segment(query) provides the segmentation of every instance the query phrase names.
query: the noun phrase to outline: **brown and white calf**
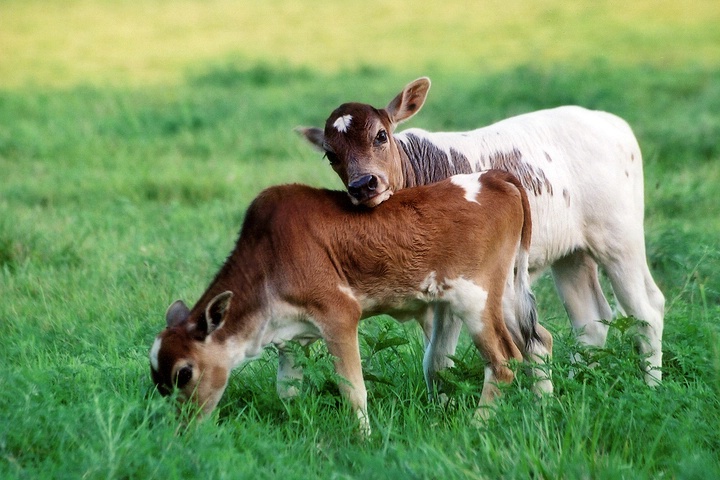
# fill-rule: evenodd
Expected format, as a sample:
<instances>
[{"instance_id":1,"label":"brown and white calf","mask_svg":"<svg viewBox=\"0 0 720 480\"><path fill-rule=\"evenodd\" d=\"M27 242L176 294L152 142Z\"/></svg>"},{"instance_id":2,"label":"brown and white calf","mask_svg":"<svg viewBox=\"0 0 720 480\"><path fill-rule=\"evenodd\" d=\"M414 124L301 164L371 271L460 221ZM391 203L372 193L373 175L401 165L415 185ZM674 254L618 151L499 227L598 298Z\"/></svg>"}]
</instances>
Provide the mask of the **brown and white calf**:
<instances>
[{"instance_id":1,"label":"brown and white calf","mask_svg":"<svg viewBox=\"0 0 720 480\"><path fill-rule=\"evenodd\" d=\"M642 156L637 142L627 122L611 114L569 106L523 114L468 132L430 132L416 128L393 133L397 125L415 115L424 104L430 85L429 79L421 78L409 84L382 110L362 103L345 103L330 114L324 128L298 128L312 144L324 152L345 185L353 203L374 207L406 187L432 183L456 174L495 168L511 172L519 178L528 192L534 227L529 264L533 281L549 266L560 296L580 341L591 346L604 346L609 326L600 320L612 320L612 311L598 282L598 264L606 272L622 311L645 322L640 329L638 345L647 356L646 381L652 385L661 381L664 297L652 278L646 262L643 221L644 213ZM455 346L448 344L448 354Z\"/></svg>"},{"instance_id":2,"label":"brown and white calf","mask_svg":"<svg viewBox=\"0 0 720 480\"><path fill-rule=\"evenodd\" d=\"M291 340L307 343L321 337L336 360L337 373L346 380L339 388L357 413L364 431L368 430L366 399L358 341L358 323L362 318L385 312L401 319L423 313L429 304L436 304L466 325L473 341L487 365L481 397L483 405L498 395L497 382L508 383L514 378L507 361L526 359L539 362L551 354L552 336L536 322L535 301L530 290L527 263L532 226L525 192L516 177L500 171L457 176L435 185L403 190L377 209L356 208L344 193L296 185L272 187L261 193L249 207L236 247L192 310L179 300L170 306L166 314L167 328L158 335L149 353L153 380L163 394L178 387L181 399L196 402L205 414L213 410L224 392L231 369L259 355L265 346L276 345L281 356L278 378L278 393L287 394L287 380L297 380L301 374L285 346ZM424 363L427 383L432 390L437 369L446 365L446 348L434 348L447 341L443 315L438 315ZM548 376L535 366L538 392L553 390ZM503 309L512 311L503 317Z\"/></svg>"}]
</instances>

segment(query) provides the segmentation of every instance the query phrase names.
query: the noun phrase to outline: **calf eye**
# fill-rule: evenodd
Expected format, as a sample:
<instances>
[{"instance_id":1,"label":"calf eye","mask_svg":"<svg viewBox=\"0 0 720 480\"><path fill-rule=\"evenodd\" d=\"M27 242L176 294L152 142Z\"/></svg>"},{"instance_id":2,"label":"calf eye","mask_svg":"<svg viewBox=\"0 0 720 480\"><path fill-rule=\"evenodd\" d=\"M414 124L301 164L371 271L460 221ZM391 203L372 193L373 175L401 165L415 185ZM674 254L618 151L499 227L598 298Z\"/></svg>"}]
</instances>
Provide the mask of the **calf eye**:
<instances>
[{"instance_id":1,"label":"calf eye","mask_svg":"<svg viewBox=\"0 0 720 480\"><path fill-rule=\"evenodd\" d=\"M180 369L177 374L176 383L176 387L180 389L184 388L191 379L192 377L192 366L185 366Z\"/></svg>"},{"instance_id":2,"label":"calf eye","mask_svg":"<svg viewBox=\"0 0 720 480\"><path fill-rule=\"evenodd\" d=\"M339 159L337 155L334 153L329 151L325 151L325 156L329 161L331 165L335 165L339 163Z\"/></svg>"},{"instance_id":3,"label":"calf eye","mask_svg":"<svg viewBox=\"0 0 720 480\"><path fill-rule=\"evenodd\" d=\"M383 129L381 129L377 134L375 139L375 143L378 145L386 143L388 141L387 132Z\"/></svg>"}]
</instances>

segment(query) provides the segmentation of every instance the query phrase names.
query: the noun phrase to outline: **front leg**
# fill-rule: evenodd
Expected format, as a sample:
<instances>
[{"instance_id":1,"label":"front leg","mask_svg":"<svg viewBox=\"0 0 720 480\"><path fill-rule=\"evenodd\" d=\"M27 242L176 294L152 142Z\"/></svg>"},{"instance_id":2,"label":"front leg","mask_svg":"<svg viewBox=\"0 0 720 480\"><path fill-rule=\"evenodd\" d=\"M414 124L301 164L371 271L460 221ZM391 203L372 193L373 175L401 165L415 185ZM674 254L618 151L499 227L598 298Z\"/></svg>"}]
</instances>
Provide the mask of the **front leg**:
<instances>
[{"instance_id":1,"label":"front leg","mask_svg":"<svg viewBox=\"0 0 720 480\"><path fill-rule=\"evenodd\" d=\"M342 379L339 385L340 392L356 413L360 424L361 433L368 437L371 431L367 410L367 393L363 378L358 338L357 321L354 328L336 330L326 337L326 341L329 353L335 357L335 368L337 373Z\"/></svg>"},{"instance_id":2,"label":"front leg","mask_svg":"<svg viewBox=\"0 0 720 480\"><path fill-rule=\"evenodd\" d=\"M462 321L453 315L447 304L441 303L434 306L434 321L430 340L426 346L423 362L423 368L429 397L432 400L439 396L440 402L445 403L447 399L439 373L455 365L451 358L455 353L462 325Z\"/></svg>"}]
</instances>

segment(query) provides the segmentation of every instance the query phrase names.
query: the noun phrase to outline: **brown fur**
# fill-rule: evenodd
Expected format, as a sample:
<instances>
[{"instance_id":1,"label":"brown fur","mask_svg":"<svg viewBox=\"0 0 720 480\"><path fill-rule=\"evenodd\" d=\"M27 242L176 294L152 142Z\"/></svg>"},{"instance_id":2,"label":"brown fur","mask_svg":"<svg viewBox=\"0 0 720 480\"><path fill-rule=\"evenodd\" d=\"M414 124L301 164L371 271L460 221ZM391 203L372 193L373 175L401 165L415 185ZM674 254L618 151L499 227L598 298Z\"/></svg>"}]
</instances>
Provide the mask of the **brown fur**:
<instances>
[{"instance_id":1,"label":"brown fur","mask_svg":"<svg viewBox=\"0 0 720 480\"><path fill-rule=\"evenodd\" d=\"M191 398L208 412L214 408L225 387L230 370L268 344L281 345L292 338L276 338L269 334L279 328L273 319L283 309L291 309L302 333L295 334L302 340L322 336L336 359L337 372L349 382L340 384L343 393L360 413L365 414L366 395L360 365L357 331L359 319L379 312L420 315L429 301L444 301L442 287L451 292L453 280L462 279L488 292L483 318L465 319L476 327L471 333L476 346L500 383L512 381L512 373L505 365L510 358L522 360L521 348L514 343L503 318L502 299L508 275L512 270L519 244L526 251L530 241L531 227L526 195L516 178L505 172L491 171L480 176L481 189L474 202L465 199L465 189L447 180L437 184L402 190L391 199L374 209L353 206L344 192L322 190L300 185L275 186L262 192L249 207L237 245L197 304L189 311L172 305L168 315L168 328L159 335L158 370L152 373L157 385L169 391L181 367L189 364L193 369L192 379L181 388L183 398ZM487 383L483 395L489 402L495 395L494 387ZM432 273L437 284L422 287Z\"/></svg>"}]
</instances>

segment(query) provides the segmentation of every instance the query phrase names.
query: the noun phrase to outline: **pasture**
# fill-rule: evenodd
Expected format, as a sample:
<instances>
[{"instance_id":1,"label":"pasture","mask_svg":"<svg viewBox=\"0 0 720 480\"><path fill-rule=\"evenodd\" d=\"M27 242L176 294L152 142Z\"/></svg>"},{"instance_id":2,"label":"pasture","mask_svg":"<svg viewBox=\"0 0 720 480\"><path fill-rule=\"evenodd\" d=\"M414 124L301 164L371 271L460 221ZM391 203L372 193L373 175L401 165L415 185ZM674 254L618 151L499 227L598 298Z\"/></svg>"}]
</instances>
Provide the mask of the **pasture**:
<instances>
[{"instance_id":1,"label":"pasture","mask_svg":"<svg viewBox=\"0 0 720 480\"><path fill-rule=\"evenodd\" d=\"M0 452L1 478L288 478L720 478L720 90L720 4L715 1L675 2L642 0L617 11L616 2L420 2L295 2L275 0L248 5L227 1L8 1L0 5ZM418 327L381 317L363 323L361 345L373 435L364 442L338 393L331 359L319 344L303 360L307 372L299 399L283 403L275 393L276 354L271 352L235 372L214 416L207 422L179 422L170 403L153 392L147 354L169 304L180 297L190 304L198 298L232 247L249 202L266 186L294 181L338 189L342 185L325 161L291 130L297 125L320 125L341 102L356 100L384 106L408 81L425 74L434 80L425 108L408 125L437 130L468 129L534 109L574 103L624 116L638 136L645 162L646 240L651 271L666 297L663 385L647 389L632 341L633 319L618 319L605 349L584 352L599 363L569 379L570 352L578 349L548 274L535 285L541 322L554 334L554 397L538 402L521 371L486 425L470 424L481 386L482 365L464 336L449 378L455 402L447 408L427 402L422 372L422 338Z\"/></svg>"}]
</instances>

